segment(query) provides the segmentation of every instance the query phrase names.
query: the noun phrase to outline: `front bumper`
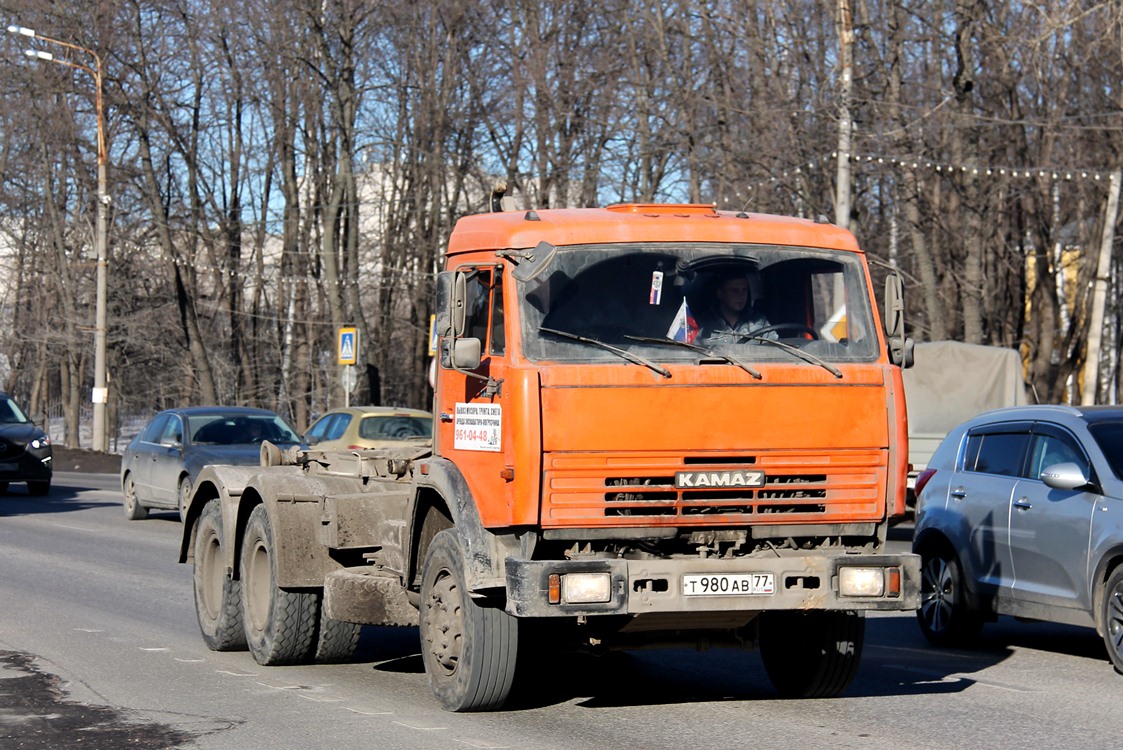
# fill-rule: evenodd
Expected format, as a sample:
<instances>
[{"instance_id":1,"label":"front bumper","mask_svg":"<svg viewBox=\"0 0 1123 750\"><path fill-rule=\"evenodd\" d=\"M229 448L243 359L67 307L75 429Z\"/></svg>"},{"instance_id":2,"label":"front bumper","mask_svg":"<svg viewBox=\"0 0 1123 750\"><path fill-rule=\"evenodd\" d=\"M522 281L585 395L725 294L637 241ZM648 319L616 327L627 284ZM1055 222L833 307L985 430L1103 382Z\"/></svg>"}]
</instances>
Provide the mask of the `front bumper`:
<instances>
[{"instance_id":1,"label":"front bumper","mask_svg":"<svg viewBox=\"0 0 1123 750\"><path fill-rule=\"evenodd\" d=\"M636 615L656 613L760 612L774 610L912 611L919 607L920 557L909 553L868 555L818 554L741 558L730 560L694 559L603 559L544 561L507 558L507 612L520 617L567 617L589 615ZM775 588L770 594L689 596L684 593L684 575L709 575L772 574ZM609 601L594 603L550 603L551 575L562 577L572 573L607 573L611 578ZM887 581L892 574L899 583L896 593L887 591L877 596L844 596L840 591L839 573L842 568L885 569Z\"/></svg>"},{"instance_id":2,"label":"front bumper","mask_svg":"<svg viewBox=\"0 0 1123 750\"><path fill-rule=\"evenodd\" d=\"M52 479L52 456L50 446L43 450L28 450L16 456L0 457L0 482L46 481Z\"/></svg>"}]
</instances>

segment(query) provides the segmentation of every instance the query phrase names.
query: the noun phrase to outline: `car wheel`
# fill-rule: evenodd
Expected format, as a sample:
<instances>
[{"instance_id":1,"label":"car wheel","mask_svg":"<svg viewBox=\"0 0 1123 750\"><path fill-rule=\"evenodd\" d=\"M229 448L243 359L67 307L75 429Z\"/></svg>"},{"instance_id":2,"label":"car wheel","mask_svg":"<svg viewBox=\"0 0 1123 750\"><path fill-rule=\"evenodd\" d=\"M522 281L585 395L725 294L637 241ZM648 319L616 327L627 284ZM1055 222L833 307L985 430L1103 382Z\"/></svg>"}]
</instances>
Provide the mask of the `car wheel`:
<instances>
[{"instance_id":1,"label":"car wheel","mask_svg":"<svg viewBox=\"0 0 1123 750\"><path fill-rule=\"evenodd\" d=\"M39 480L37 481L28 481L28 486L29 494L33 496L45 496L50 492L51 480Z\"/></svg>"},{"instance_id":2,"label":"car wheel","mask_svg":"<svg viewBox=\"0 0 1123 750\"><path fill-rule=\"evenodd\" d=\"M470 596L466 584L463 556L455 531L450 529L437 534L429 548L423 571L419 617L422 656L431 689L445 709L459 712L498 709L507 698L514 680L518 645L518 622L500 608L485 606Z\"/></svg>"},{"instance_id":3,"label":"car wheel","mask_svg":"<svg viewBox=\"0 0 1123 750\"><path fill-rule=\"evenodd\" d=\"M199 518L194 547L194 583L197 618L203 640L210 649L216 651L245 650L247 646L242 614L240 582L227 575L224 563L223 537L223 523L220 500L208 501Z\"/></svg>"},{"instance_id":4,"label":"car wheel","mask_svg":"<svg viewBox=\"0 0 1123 750\"><path fill-rule=\"evenodd\" d=\"M928 549L922 551L920 606L917 612L918 623L925 637L934 645L944 647L966 646L977 640L983 623L982 617L967 601L960 564L954 555L946 551Z\"/></svg>"},{"instance_id":5,"label":"car wheel","mask_svg":"<svg viewBox=\"0 0 1123 750\"><path fill-rule=\"evenodd\" d=\"M256 661L265 666L306 662L312 653L318 614L317 593L282 590L276 584L276 567L275 548L270 521L265 506L259 504L251 513L245 530L241 561L242 610L247 644Z\"/></svg>"},{"instance_id":6,"label":"car wheel","mask_svg":"<svg viewBox=\"0 0 1123 750\"><path fill-rule=\"evenodd\" d=\"M123 485L124 503L124 508L126 516L129 520L141 520L147 518L148 514L148 509L141 504L137 496L135 482L131 475L126 475Z\"/></svg>"},{"instance_id":7,"label":"car wheel","mask_svg":"<svg viewBox=\"0 0 1123 750\"><path fill-rule=\"evenodd\" d=\"M1107 582L1100 612L1100 628L1111 662L1117 672L1123 673L1123 565L1113 571Z\"/></svg>"},{"instance_id":8,"label":"car wheel","mask_svg":"<svg viewBox=\"0 0 1123 750\"><path fill-rule=\"evenodd\" d=\"M178 506L181 523L186 521L187 512L192 490L192 483L190 477L184 476L179 480L178 491Z\"/></svg>"},{"instance_id":9,"label":"car wheel","mask_svg":"<svg viewBox=\"0 0 1123 750\"><path fill-rule=\"evenodd\" d=\"M832 611L803 612L795 611L763 612L760 617L760 654L769 678L781 695L796 698L825 698L838 696L851 684L857 672L863 648L865 620L859 613Z\"/></svg>"}]
</instances>

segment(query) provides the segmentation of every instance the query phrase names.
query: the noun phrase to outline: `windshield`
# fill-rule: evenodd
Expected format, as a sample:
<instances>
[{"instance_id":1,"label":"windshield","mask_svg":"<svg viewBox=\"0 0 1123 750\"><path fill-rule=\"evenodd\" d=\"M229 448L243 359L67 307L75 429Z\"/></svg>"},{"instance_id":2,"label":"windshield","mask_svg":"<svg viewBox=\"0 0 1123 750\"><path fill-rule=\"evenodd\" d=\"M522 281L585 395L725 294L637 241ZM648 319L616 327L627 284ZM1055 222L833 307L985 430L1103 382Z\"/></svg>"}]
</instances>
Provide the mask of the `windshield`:
<instances>
[{"instance_id":1,"label":"windshield","mask_svg":"<svg viewBox=\"0 0 1123 750\"><path fill-rule=\"evenodd\" d=\"M1123 423L1115 422L1091 423L1088 428L1103 453L1116 477L1123 479Z\"/></svg>"},{"instance_id":2,"label":"windshield","mask_svg":"<svg viewBox=\"0 0 1123 750\"><path fill-rule=\"evenodd\" d=\"M13 424L21 424L29 421L14 401L6 397L0 397L0 423Z\"/></svg>"},{"instance_id":3,"label":"windshield","mask_svg":"<svg viewBox=\"0 0 1123 750\"><path fill-rule=\"evenodd\" d=\"M587 338L606 343L656 362L687 362L710 358L735 362L800 361L791 347L826 362L872 361L879 356L863 263L856 254L795 247L745 245L632 244L621 246L585 246L560 249L545 273L519 286L524 348L527 358L575 362L622 361L619 354L588 343ZM686 342L695 346L666 345L670 341Z\"/></svg>"}]
</instances>

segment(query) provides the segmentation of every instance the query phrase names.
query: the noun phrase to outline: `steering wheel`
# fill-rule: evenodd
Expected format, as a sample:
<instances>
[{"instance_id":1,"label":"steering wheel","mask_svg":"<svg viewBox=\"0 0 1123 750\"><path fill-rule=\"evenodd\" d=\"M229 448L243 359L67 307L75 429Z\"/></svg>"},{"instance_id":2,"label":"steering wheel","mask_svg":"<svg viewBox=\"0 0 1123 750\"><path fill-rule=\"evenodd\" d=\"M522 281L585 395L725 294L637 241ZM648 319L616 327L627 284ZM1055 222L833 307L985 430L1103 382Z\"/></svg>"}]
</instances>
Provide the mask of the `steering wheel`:
<instances>
[{"instance_id":1,"label":"steering wheel","mask_svg":"<svg viewBox=\"0 0 1123 750\"><path fill-rule=\"evenodd\" d=\"M804 324L798 323L778 323L765 326L749 332L748 335L753 336L760 336L766 333L777 332L783 330L790 330L807 334L814 340L820 339L819 333L813 328Z\"/></svg>"}]
</instances>

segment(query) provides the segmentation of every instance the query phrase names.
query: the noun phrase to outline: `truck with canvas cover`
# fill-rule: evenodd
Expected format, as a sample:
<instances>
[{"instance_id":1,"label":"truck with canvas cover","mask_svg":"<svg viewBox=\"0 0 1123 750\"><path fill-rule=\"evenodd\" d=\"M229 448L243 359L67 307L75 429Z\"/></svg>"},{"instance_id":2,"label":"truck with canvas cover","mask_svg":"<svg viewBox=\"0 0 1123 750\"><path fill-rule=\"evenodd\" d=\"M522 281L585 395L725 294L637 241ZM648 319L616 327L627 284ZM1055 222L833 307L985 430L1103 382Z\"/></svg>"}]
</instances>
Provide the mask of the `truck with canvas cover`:
<instances>
[{"instance_id":1,"label":"truck with canvas cover","mask_svg":"<svg viewBox=\"0 0 1123 750\"><path fill-rule=\"evenodd\" d=\"M914 610L918 603L919 558L885 549L887 525L906 506L906 416L900 369L909 359L899 277L888 276L884 316L876 308L867 260L850 233L825 222L717 210L707 205L627 205L603 208L496 212L462 218L453 229L436 289L437 357L432 444L407 450L336 452L264 449L261 467L209 467L197 482L185 523L180 561L193 561L198 620L206 643L216 649L248 648L261 665L347 658L362 624L418 626L424 668L435 697L449 711L501 708L517 672L546 651L676 646L759 648L770 680L784 696L836 696L850 684L861 658L865 612Z\"/></svg>"},{"instance_id":2,"label":"truck with canvas cover","mask_svg":"<svg viewBox=\"0 0 1123 750\"><path fill-rule=\"evenodd\" d=\"M953 428L983 412L1004 407L1028 404L1021 357L1016 349L946 340L929 342L917 342L914 348L915 363L902 373L908 415L909 473L908 507L915 505L914 490L917 478L925 469L934 451Z\"/></svg>"}]
</instances>

